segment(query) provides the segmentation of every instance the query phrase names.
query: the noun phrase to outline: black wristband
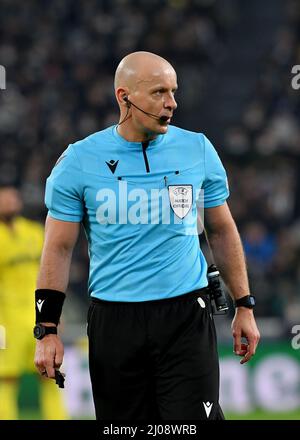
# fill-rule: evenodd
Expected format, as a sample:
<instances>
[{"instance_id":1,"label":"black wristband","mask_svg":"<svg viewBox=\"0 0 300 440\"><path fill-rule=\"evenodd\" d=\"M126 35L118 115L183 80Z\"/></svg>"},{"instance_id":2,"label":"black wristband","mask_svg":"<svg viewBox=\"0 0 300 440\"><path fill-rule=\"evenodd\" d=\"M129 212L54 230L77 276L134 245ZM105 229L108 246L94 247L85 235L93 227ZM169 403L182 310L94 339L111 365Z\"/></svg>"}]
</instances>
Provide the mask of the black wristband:
<instances>
[{"instance_id":1,"label":"black wristband","mask_svg":"<svg viewBox=\"0 0 300 440\"><path fill-rule=\"evenodd\" d=\"M56 290L48 289L37 289L35 292L35 303L36 319L36 323L47 322L54 323L58 325L62 311L63 304L66 296L64 293Z\"/></svg>"},{"instance_id":2,"label":"black wristband","mask_svg":"<svg viewBox=\"0 0 300 440\"><path fill-rule=\"evenodd\" d=\"M253 309L256 303L255 301L255 297L252 295L246 295L236 300L235 301L235 307L246 307L250 309Z\"/></svg>"}]
</instances>

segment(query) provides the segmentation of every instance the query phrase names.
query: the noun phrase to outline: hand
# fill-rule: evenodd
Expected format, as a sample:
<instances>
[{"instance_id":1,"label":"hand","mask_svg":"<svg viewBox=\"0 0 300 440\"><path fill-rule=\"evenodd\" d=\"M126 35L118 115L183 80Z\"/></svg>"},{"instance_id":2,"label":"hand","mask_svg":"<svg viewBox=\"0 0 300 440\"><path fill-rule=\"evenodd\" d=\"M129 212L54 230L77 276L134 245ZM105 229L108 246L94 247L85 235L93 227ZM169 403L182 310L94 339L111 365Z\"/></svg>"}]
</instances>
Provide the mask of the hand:
<instances>
[{"instance_id":1,"label":"hand","mask_svg":"<svg viewBox=\"0 0 300 440\"><path fill-rule=\"evenodd\" d=\"M234 318L231 325L234 342L234 352L238 355L243 357L240 362L241 365L249 361L254 354L260 338L260 334L257 327L253 312L253 310L245 307L237 307ZM241 337L245 337L247 341L247 344L241 342Z\"/></svg>"},{"instance_id":2,"label":"hand","mask_svg":"<svg viewBox=\"0 0 300 440\"><path fill-rule=\"evenodd\" d=\"M62 342L59 336L50 334L41 339L42 340L37 340L36 345L35 357L34 362L36 367L40 374L51 378L55 379L55 370L60 368L63 361L64 349Z\"/></svg>"}]
</instances>

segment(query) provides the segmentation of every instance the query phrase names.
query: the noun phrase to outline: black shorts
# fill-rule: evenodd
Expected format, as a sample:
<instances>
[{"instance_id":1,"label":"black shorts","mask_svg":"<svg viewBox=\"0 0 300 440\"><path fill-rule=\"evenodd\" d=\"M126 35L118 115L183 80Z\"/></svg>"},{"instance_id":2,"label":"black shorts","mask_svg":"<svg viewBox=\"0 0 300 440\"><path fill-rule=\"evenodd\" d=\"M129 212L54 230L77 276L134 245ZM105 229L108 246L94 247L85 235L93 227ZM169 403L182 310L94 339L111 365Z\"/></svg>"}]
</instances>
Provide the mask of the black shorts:
<instances>
[{"instance_id":1,"label":"black shorts","mask_svg":"<svg viewBox=\"0 0 300 440\"><path fill-rule=\"evenodd\" d=\"M89 357L90 373L97 420L203 420L224 418L219 403L219 366L216 342L216 335L209 298L204 288L175 298L143 302L128 303L103 301L94 299L90 306L88 315Z\"/></svg>"}]
</instances>

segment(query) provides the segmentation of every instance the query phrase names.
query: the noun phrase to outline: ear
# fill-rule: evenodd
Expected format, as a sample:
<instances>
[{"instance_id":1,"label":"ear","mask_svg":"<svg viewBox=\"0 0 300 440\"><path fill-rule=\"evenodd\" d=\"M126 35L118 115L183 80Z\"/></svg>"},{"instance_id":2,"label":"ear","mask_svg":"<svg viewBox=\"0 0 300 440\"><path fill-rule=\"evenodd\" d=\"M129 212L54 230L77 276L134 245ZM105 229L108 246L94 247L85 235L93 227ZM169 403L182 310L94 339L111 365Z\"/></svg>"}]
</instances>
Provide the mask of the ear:
<instances>
[{"instance_id":1,"label":"ear","mask_svg":"<svg viewBox=\"0 0 300 440\"><path fill-rule=\"evenodd\" d=\"M116 98L118 102L119 105L122 106L126 105L128 108L128 104L129 104L125 98L129 99L128 98L128 92L130 92L126 89L128 88L120 87L116 90L115 95L116 93Z\"/></svg>"}]
</instances>

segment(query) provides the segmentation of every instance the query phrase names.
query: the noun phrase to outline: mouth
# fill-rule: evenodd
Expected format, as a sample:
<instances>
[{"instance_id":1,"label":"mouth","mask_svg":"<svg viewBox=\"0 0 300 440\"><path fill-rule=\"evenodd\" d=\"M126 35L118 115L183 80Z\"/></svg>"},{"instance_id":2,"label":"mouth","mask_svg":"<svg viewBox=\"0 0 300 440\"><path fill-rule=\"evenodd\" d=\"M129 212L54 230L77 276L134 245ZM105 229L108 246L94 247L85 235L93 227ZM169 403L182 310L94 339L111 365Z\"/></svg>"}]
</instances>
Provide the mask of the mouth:
<instances>
[{"instance_id":1,"label":"mouth","mask_svg":"<svg viewBox=\"0 0 300 440\"><path fill-rule=\"evenodd\" d=\"M171 116L166 115L162 115L161 117L160 115L160 122L164 124L169 124L171 121Z\"/></svg>"}]
</instances>

